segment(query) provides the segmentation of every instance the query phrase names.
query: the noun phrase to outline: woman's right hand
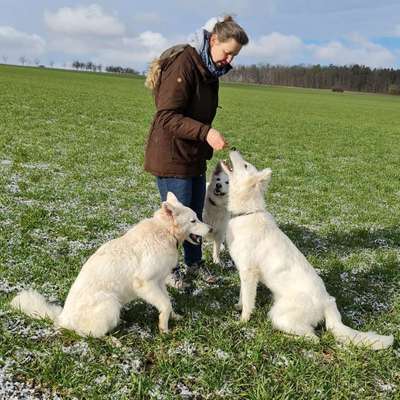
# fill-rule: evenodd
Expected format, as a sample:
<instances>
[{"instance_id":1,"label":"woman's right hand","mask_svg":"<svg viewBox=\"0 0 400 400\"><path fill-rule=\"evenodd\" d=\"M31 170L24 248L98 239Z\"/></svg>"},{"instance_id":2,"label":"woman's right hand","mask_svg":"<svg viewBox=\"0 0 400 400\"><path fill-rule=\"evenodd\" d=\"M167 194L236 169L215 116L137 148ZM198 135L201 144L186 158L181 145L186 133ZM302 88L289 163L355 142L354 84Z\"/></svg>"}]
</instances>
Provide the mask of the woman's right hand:
<instances>
[{"instance_id":1,"label":"woman's right hand","mask_svg":"<svg viewBox=\"0 0 400 400\"><path fill-rule=\"evenodd\" d=\"M207 135L206 140L209 145L216 151L221 150L225 147L228 146L228 143L220 132L213 128L210 128Z\"/></svg>"}]
</instances>

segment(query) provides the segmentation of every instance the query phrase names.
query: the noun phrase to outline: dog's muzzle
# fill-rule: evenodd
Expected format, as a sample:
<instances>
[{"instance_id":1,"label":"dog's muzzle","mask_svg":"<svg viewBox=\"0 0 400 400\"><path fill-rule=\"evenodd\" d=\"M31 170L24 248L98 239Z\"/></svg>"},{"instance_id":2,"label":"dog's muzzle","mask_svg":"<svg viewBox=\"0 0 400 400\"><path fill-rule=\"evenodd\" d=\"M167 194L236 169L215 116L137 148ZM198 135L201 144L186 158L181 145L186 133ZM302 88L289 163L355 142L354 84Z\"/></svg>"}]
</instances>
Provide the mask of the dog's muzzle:
<instances>
[{"instance_id":1,"label":"dog's muzzle","mask_svg":"<svg viewBox=\"0 0 400 400\"><path fill-rule=\"evenodd\" d=\"M215 188L213 192L214 195L217 196L223 196L227 193L225 192L223 192L218 189L220 188Z\"/></svg>"},{"instance_id":2,"label":"dog's muzzle","mask_svg":"<svg viewBox=\"0 0 400 400\"><path fill-rule=\"evenodd\" d=\"M191 243L195 245L200 245L202 241L202 237L198 235L192 234L190 234L188 239L187 240Z\"/></svg>"}]
</instances>

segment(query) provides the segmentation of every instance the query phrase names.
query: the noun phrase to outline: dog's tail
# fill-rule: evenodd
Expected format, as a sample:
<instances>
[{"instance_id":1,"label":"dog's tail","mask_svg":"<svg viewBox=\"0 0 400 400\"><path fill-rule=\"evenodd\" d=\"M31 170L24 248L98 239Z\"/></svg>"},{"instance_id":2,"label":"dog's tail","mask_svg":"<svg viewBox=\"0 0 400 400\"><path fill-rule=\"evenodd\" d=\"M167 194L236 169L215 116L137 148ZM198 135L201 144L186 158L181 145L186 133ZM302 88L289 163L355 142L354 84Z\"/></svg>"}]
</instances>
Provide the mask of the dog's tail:
<instances>
[{"instance_id":1,"label":"dog's tail","mask_svg":"<svg viewBox=\"0 0 400 400\"><path fill-rule=\"evenodd\" d=\"M335 299L331 297L325 308L324 312L327 329L331 331L337 340L346 344L351 343L357 346L367 346L374 350L378 350L387 348L392 345L394 339L392 335L386 336L380 335L374 332L361 332L350 328L343 324L341 317L336 305Z\"/></svg>"},{"instance_id":2,"label":"dog's tail","mask_svg":"<svg viewBox=\"0 0 400 400\"><path fill-rule=\"evenodd\" d=\"M32 317L37 319L44 318L48 318L55 321L61 312L63 307L49 303L41 294L36 291L32 290L23 290L18 294L14 297L10 304L12 308L19 310Z\"/></svg>"}]
</instances>

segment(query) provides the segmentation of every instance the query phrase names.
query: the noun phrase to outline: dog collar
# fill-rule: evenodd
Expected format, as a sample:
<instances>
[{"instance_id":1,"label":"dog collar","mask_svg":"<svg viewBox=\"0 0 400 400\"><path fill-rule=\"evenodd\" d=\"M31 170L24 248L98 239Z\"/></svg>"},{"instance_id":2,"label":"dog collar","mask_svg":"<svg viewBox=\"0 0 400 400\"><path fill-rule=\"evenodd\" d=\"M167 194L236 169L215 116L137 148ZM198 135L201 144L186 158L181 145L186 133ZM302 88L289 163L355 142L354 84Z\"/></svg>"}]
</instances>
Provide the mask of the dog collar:
<instances>
[{"instance_id":1,"label":"dog collar","mask_svg":"<svg viewBox=\"0 0 400 400\"><path fill-rule=\"evenodd\" d=\"M209 202L214 206L218 206L217 205L209 196L208 198Z\"/></svg>"},{"instance_id":2,"label":"dog collar","mask_svg":"<svg viewBox=\"0 0 400 400\"><path fill-rule=\"evenodd\" d=\"M236 218L238 217L250 215L258 213L263 213L266 211L262 210L257 210L253 211L244 213L232 214L231 215L230 219Z\"/></svg>"}]
</instances>

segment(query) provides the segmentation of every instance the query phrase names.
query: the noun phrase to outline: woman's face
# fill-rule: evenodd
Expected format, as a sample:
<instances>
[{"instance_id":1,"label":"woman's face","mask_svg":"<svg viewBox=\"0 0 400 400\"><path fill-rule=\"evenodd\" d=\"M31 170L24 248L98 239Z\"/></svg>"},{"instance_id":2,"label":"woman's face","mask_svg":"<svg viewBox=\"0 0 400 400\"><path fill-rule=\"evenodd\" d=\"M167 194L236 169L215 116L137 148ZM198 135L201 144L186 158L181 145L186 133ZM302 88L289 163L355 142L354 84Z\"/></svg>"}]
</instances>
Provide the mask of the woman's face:
<instances>
[{"instance_id":1,"label":"woman's face","mask_svg":"<svg viewBox=\"0 0 400 400\"><path fill-rule=\"evenodd\" d=\"M210 52L212 60L217 67L221 68L228 64L230 64L235 56L240 52L242 45L238 43L235 39L231 38L224 42L220 42L216 34L212 34L210 38Z\"/></svg>"}]
</instances>

